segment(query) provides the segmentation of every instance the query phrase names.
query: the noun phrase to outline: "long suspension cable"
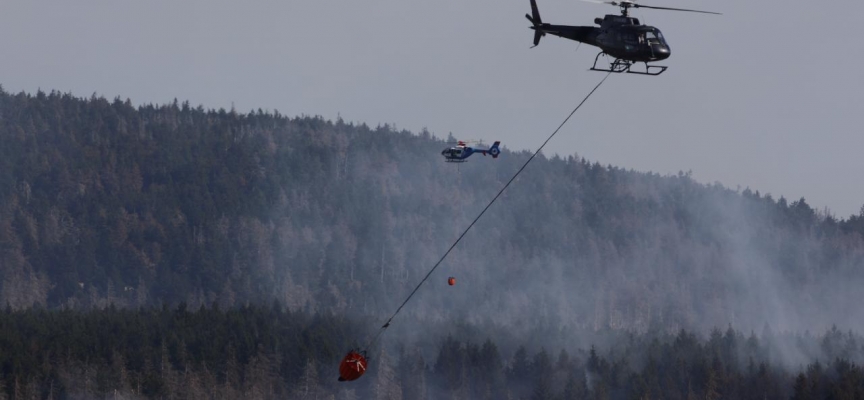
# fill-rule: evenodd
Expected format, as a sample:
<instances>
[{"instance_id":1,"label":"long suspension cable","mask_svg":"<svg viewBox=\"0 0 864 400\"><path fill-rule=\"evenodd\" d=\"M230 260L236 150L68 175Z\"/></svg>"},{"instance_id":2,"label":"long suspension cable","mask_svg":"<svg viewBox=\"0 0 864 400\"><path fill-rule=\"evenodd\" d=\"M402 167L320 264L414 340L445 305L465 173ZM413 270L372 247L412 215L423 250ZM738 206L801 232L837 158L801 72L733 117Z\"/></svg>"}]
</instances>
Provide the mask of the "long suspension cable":
<instances>
[{"instance_id":1,"label":"long suspension cable","mask_svg":"<svg viewBox=\"0 0 864 400\"><path fill-rule=\"evenodd\" d=\"M469 225L430 270L393 314L388 319L375 336L366 347L368 349L379 339L381 335L390 325L393 319L402 309L425 282L462 239L475 224L495 202L528 165L542 150L546 145L561 129L569 120L605 81L611 74L611 70L583 99L570 113L548 138L541 145L522 166L499 191L495 196Z\"/></svg>"}]
</instances>

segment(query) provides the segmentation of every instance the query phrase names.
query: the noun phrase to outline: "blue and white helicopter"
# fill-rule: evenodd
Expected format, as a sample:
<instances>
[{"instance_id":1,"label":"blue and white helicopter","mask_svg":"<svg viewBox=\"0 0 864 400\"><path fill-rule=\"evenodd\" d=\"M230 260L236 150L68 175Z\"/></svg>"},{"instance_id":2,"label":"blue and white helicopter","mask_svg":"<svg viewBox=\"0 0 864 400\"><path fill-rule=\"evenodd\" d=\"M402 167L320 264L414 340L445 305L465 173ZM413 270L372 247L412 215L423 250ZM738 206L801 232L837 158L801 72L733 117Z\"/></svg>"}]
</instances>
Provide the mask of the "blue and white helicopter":
<instances>
[{"instance_id":1,"label":"blue and white helicopter","mask_svg":"<svg viewBox=\"0 0 864 400\"><path fill-rule=\"evenodd\" d=\"M493 158L497 158L500 153L499 147L500 141L495 141L490 148L486 149L469 147L465 141L458 141L456 146L451 147L444 149L441 153L445 158L446 162L462 163L467 161L467 158L476 153L481 153L485 156L490 154Z\"/></svg>"}]
</instances>

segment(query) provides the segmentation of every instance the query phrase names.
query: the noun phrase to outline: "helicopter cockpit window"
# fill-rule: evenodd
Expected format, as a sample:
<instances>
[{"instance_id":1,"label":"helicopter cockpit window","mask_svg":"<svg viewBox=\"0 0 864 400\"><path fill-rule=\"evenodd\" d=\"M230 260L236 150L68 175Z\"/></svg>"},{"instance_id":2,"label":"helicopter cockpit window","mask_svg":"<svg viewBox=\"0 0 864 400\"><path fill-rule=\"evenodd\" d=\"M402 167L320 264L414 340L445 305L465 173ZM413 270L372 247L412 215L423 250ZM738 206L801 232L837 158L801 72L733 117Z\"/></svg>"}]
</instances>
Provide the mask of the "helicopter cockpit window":
<instances>
[{"instance_id":1,"label":"helicopter cockpit window","mask_svg":"<svg viewBox=\"0 0 864 400\"><path fill-rule=\"evenodd\" d=\"M647 41L648 44L658 44L661 42L660 41L653 31L649 31L645 33L645 34Z\"/></svg>"}]
</instances>

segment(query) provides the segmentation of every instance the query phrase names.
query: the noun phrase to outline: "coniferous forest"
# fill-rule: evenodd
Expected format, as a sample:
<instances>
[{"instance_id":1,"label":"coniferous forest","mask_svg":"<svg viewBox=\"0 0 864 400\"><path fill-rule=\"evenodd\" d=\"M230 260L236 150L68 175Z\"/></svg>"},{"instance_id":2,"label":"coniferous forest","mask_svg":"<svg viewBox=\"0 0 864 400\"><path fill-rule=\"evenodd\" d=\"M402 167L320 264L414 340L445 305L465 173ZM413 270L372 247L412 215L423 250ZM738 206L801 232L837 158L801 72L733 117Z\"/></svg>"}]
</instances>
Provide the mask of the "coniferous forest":
<instances>
[{"instance_id":1,"label":"coniferous forest","mask_svg":"<svg viewBox=\"0 0 864 400\"><path fill-rule=\"evenodd\" d=\"M687 172L668 176L601 165L576 155L537 158L470 232L372 350L369 373L356 383L336 383L336 365L346 350L363 344L531 153L505 149L497 160L478 158L458 167L444 163L439 154L447 141L432 134L304 116L290 118L273 111L208 110L185 103L133 106L130 100L76 97L61 93L13 94L0 90L0 305L0 398L130 398L643 399L848 399L863 398L864 318L864 213L841 218L811 207L805 199L789 200L748 188L740 190L696 182ZM446 276L457 276L458 284L449 288Z\"/></svg>"},{"instance_id":2,"label":"coniferous forest","mask_svg":"<svg viewBox=\"0 0 864 400\"><path fill-rule=\"evenodd\" d=\"M463 341L451 335L437 338L437 344L428 350L418 343L399 343L393 351L383 349L372 354L369 373L354 383L337 383L335 366L354 338L353 326L358 322L328 314L310 314L286 310L279 305L239 307L224 311L217 307L188 310L184 303L175 308L137 310L110 308L94 311L6 310L0 314L0 368L0 397L70 399L116 398L267 399L271 398L330 399L629 399L860 399L864 394L864 337L833 328L817 336L808 334L744 333L731 329L713 330L705 337L682 330L676 334L649 332L642 334L607 333L616 337L616 345L601 349L595 347L527 350L525 344L503 350L495 340ZM792 367L782 364L787 352L822 354L808 363Z\"/></svg>"}]
</instances>

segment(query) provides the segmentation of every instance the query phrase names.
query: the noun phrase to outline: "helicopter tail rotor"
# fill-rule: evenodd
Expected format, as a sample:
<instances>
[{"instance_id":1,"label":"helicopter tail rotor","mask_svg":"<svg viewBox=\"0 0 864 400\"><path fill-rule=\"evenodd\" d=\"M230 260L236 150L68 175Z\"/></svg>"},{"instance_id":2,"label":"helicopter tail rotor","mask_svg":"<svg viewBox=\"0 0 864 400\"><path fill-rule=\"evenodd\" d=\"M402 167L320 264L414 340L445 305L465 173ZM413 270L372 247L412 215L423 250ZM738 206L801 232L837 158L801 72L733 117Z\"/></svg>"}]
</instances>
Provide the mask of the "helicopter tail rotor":
<instances>
[{"instance_id":1,"label":"helicopter tail rotor","mask_svg":"<svg viewBox=\"0 0 864 400\"><path fill-rule=\"evenodd\" d=\"M495 141L488 151L488 152L493 158L497 158L499 156L500 152L499 145L500 145L500 141Z\"/></svg>"},{"instance_id":2,"label":"helicopter tail rotor","mask_svg":"<svg viewBox=\"0 0 864 400\"><path fill-rule=\"evenodd\" d=\"M542 24L542 20L540 16L538 6L537 8L536 0L530 0L532 10L532 14L529 18L535 26L538 25Z\"/></svg>"},{"instance_id":3,"label":"helicopter tail rotor","mask_svg":"<svg viewBox=\"0 0 864 400\"><path fill-rule=\"evenodd\" d=\"M532 24L531 29L535 30L533 43L535 48L538 45L542 36L545 36L545 33L542 29L542 22L536 2L536 0L530 0L531 4L532 14L530 15L526 14L525 16Z\"/></svg>"},{"instance_id":4,"label":"helicopter tail rotor","mask_svg":"<svg viewBox=\"0 0 864 400\"><path fill-rule=\"evenodd\" d=\"M539 30L535 30L533 42L534 43L532 47L532 48L538 46L540 41L541 37L546 35L541 31Z\"/></svg>"}]
</instances>

